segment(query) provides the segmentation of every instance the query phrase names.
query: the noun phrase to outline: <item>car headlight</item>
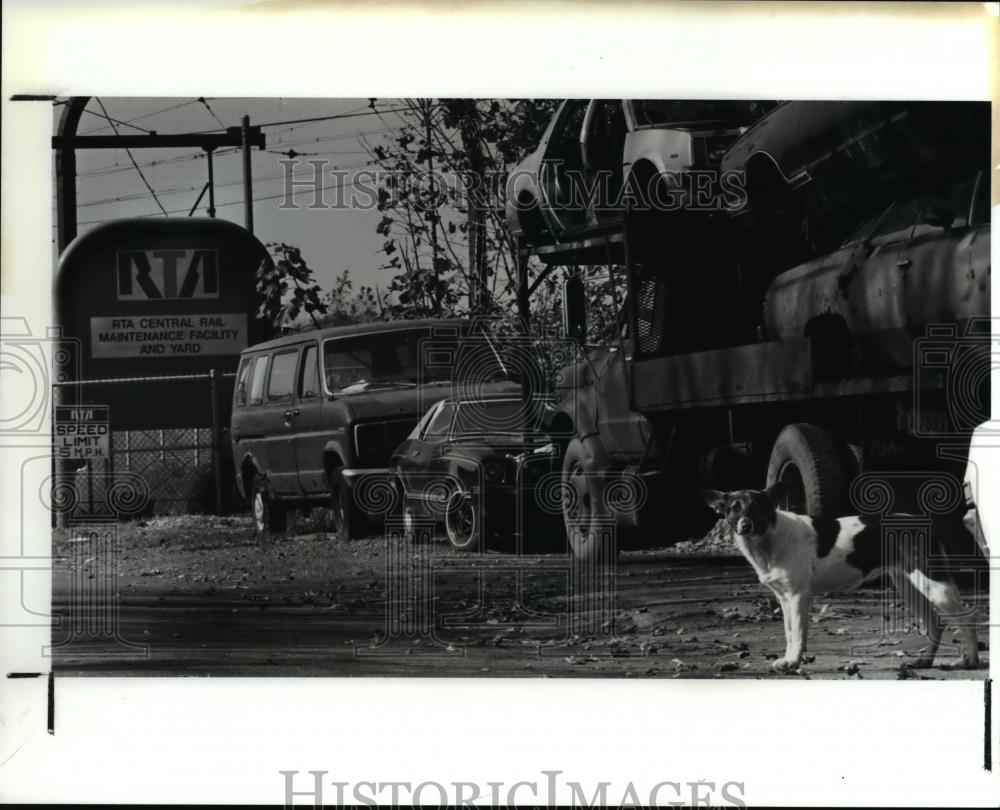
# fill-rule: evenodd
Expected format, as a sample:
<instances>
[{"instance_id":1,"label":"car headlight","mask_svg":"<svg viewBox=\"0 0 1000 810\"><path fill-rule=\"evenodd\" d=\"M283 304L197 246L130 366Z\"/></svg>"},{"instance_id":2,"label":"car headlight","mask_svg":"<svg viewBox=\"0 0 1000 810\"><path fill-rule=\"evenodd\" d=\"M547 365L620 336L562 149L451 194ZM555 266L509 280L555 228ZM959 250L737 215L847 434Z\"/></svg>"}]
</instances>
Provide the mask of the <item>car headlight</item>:
<instances>
[{"instance_id":1,"label":"car headlight","mask_svg":"<svg viewBox=\"0 0 1000 810\"><path fill-rule=\"evenodd\" d=\"M380 423L357 424L354 429L355 447L356 455L360 458L380 457L388 454L388 449L386 445L386 433L384 424Z\"/></svg>"}]
</instances>

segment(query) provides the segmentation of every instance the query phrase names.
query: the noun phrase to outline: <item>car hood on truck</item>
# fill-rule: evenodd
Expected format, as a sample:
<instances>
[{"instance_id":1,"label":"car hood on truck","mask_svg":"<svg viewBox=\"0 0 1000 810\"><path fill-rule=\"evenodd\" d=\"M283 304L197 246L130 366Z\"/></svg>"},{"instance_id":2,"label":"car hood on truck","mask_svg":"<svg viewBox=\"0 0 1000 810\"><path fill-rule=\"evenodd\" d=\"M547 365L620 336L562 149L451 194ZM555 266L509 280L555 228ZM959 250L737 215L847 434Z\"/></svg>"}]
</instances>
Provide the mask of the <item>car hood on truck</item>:
<instances>
[{"instance_id":1,"label":"car hood on truck","mask_svg":"<svg viewBox=\"0 0 1000 810\"><path fill-rule=\"evenodd\" d=\"M418 417L439 401L464 388L463 384L453 381L437 381L421 385L407 384L375 384L371 387L353 392L342 392L332 397L329 404L342 412L344 424L360 420L371 420L413 417ZM477 386L476 390L484 395L518 393L521 387L514 381L503 381Z\"/></svg>"},{"instance_id":2,"label":"car hood on truck","mask_svg":"<svg viewBox=\"0 0 1000 810\"><path fill-rule=\"evenodd\" d=\"M525 452L529 452L545 446L551 442L551 438L543 432L523 431L515 433L507 433L501 432L471 436L464 436L453 440L450 444L451 451L466 454L477 454L482 456L497 455L515 455Z\"/></svg>"}]
</instances>

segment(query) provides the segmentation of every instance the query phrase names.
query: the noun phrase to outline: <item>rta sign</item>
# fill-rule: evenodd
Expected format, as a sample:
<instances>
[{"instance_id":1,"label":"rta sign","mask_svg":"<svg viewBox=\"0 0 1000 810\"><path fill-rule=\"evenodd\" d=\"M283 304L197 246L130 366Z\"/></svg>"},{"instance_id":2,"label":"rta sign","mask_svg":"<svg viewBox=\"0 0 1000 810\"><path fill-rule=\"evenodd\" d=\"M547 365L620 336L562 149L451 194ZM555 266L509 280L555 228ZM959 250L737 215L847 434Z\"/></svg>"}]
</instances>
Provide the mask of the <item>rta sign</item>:
<instances>
[{"instance_id":1,"label":"rta sign","mask_svg":"<svg viewBox=\"0 0 1000 810\"><path fill-rule=\"evenodd\" d=\"M219 294L219 278L217 254L216 250L198 249L166 249L164 250L120 251L117 255L117 296L119 301L152 300L172 300L217 298Z\"/></svg>"},{"instance_id":2,"label":"rta sign","mask_svg":"<svg viewBox=\"0 0 1000 810\"><path fill-rule=\"evenodd\" d=\"M82 404L108 404L115 429L205 426L209 411L195 403L205 403L208 373L215 371L219 403L229 399L241 349L271 337L269 325L258 318L256 283L258 269L270 259L264 246L243 228L225 220L188 218L112 220L82 234L66 249L60 260L55 290L60 324L66 337L80 341L80 360L70 379L103 380L189 376L188 381L94 384L84 389Z\"/></svg>"}]
</instances>

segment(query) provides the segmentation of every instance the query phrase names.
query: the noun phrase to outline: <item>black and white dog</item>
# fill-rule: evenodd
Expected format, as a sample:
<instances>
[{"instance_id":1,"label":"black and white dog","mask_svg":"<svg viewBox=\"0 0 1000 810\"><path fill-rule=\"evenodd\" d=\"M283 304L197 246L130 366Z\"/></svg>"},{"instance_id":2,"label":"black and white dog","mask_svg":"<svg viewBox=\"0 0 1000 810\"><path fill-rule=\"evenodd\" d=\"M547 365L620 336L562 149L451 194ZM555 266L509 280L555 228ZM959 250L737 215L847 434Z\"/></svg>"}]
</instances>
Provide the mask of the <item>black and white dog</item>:
<instances>
[{"instance_id":1,"label":"black and white dog","mask_svg":"<svg viewBox=\"0 0 1000 810\"><path fill-rule=\"evenodd\" d=\"M727 492L703 490L702 498L725 519L733 533L737 547L754 568L761 582L774 592L783 610L786 643L785 656L774 662L774 669L787 670L799 668L806 650L810 597L815 594L849 589L887 573L908 604L916 606L927 626L928 642L925 654L912 666L930 667L940 644L943 617L959 617L962 658L951 666L970 668L978 666L979 658L976 634L946 566L929 570L928 557L942 563L951 554L974 554L978 544L965 527L952 521L933 521L927 548L921 549L911 536L883 530L879 519L866 517L816 518L786 512L775 507L782 492L780 483L762 491L746 490Z\"/></svg>"}]
</instances>

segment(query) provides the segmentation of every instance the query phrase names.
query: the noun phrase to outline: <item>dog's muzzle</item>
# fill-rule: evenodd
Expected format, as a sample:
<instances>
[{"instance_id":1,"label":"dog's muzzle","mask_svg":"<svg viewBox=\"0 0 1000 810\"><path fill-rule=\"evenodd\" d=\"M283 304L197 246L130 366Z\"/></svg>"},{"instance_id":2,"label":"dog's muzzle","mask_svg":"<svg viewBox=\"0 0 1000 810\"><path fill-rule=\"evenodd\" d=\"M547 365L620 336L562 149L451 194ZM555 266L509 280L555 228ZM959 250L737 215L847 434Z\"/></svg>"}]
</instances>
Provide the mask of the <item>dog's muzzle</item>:
<instances>
[{"instance_id":1,"label":"dog's muzzle","mask_svg":"<svg viewBox=\"0 0 1000 810\"><path fill-rule=\"evenodd\" d=\"M742 517L737 520L735 529L737 534L744 535L752 534L754 529L753 521L745 517Z\"/></svg>"}]
</instances>

